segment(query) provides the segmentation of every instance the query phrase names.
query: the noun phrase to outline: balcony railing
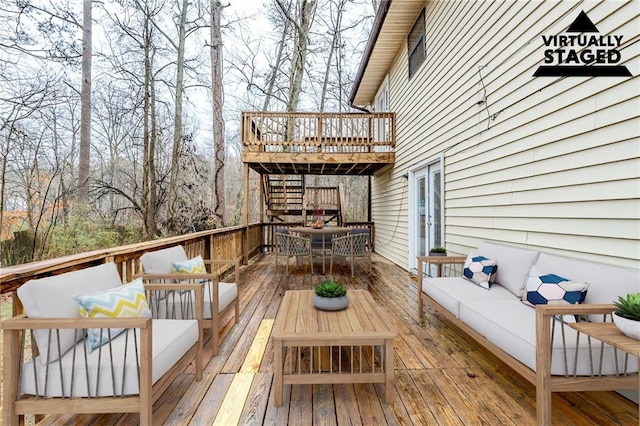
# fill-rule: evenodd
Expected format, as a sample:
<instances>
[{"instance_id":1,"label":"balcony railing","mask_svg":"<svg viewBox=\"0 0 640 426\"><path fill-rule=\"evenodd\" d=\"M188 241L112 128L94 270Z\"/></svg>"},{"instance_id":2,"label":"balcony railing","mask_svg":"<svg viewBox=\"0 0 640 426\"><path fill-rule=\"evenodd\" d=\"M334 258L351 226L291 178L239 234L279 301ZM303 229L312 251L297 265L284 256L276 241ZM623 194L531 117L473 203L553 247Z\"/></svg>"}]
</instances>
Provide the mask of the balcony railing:
<instances>
[{"instance_id":1,"label":"balcony railing","mask_svg":"<svg viewBox=\"0 0 640 426\"><path fill-rule=\"evenodd\" d=\"M279 112L242 112L242 142L245 151L307 153L359 153L392 152L395 146L395 113L322 113L300 112L293 113Z\"/></svg>"}]
</instances>

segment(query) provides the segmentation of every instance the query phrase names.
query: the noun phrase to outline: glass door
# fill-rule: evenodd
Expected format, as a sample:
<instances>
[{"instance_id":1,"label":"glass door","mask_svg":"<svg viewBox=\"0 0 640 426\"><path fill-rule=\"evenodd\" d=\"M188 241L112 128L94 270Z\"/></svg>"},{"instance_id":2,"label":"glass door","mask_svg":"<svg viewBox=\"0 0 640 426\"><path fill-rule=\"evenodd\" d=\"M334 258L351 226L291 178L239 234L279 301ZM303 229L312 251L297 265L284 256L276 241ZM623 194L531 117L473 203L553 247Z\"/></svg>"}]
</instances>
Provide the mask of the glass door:
<instances>
[{"instance_id":1,"label":"glass door","mask_svg":"<svg viewBox=\"0 0 640 426\"><path fill-rule=\"evenodd\" d=\"M409 231L410 253L410 269L417 270L416 256L427 256L430 248L439 245L444 245L443 238L443 213L441 164L437 162L418 168L410 174L410 226ZM435 275L435 266L433 271L426 271Z\"/></svg>"}]
</instances>

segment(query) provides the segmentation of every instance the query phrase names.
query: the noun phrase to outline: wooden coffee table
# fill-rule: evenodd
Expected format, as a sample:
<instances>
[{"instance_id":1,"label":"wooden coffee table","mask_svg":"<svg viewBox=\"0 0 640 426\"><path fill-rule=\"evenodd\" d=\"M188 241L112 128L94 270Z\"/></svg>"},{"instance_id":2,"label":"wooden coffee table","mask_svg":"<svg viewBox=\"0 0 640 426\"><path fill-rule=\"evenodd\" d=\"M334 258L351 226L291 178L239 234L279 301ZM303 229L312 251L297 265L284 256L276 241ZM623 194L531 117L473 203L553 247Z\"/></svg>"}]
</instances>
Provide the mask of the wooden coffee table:
<instances>
[{"instance_id":1,"label":"wooden coffee table","mask_svg":"<svg viewBox=\"0 0 640 426\"><path fill-rule=\"evenodd\" d=\"M349 290L347 294L349 301L349 307L343 311L329 312L316 309L313 305L314 292L310 290L295 290L285 292L272 331L275 351L274 362L274 405L281 406L283 402L283 384L385 383L385 403L391 403L393 394L394 360L394 350L393 343L397 333L384 318L369 292L364 290Z\"/></svg>"}]
</instances>

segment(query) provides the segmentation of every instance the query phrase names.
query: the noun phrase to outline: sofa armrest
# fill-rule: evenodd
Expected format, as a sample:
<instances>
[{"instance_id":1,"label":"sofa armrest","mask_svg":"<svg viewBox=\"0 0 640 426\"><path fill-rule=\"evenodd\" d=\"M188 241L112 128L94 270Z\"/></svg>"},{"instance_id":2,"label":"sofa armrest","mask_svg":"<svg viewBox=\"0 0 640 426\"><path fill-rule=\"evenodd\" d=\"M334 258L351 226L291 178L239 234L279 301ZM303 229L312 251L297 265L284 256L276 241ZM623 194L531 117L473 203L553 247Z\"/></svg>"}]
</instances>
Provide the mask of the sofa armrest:
<instances>
[{"instance_id":1,"label":"sofa armrest","mask_svg":"<svg viewBox=\"0 0 640 426\"><path fill-rule=\"evenodd\" d=\"M615 310L615 306L612 304L552 304L548 305L536 305L536 313L539 319L541 317L548 317L558 315L585 315L610 314Z\"/></svg>"},{"instance_id":2,"label":"sofa armrest","mask_svg":"<svg viewBox=\"0 0 640 426\"><path fill-rule=\"evenodd\" d=\"M542 374L550 368L550 350L543 350L540 348L551 348L552 332L552 320L557 320L563 325L565 324L559 319L555 318L559 316L569 315L587 317L591 315L602 315L602 321L606 321L608 315L610 316L615 309L613 304L550 304L546 305L536 305L535 309L536 313L536 334L537 372Z\"/></svg>"},{"instance_id":3,"label":"sofa armrest","mask_svg":"<svg viewBox=\"0 0 640 426\"><path fill-rule=\"evenodd\" d=\"M416 297L419 322L422 323L424 316L424 310L422 298L422 286L424 274L424 264L436 264L438 267L438 276L440 276L442 271L442 265L447 264L463 264L466 260L466 256L417 256L417 277L418 277Z\"/></svg>"}]
</instances>

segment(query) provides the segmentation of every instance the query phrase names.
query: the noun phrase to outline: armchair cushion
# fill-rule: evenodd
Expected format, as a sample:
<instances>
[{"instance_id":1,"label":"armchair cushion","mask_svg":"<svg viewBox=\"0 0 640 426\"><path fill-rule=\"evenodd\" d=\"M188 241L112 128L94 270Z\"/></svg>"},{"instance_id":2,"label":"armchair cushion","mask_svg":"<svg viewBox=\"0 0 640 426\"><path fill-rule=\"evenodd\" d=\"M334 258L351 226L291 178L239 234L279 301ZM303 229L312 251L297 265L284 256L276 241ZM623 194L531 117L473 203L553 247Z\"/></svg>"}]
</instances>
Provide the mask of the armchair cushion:
<instances>
[{"instance_id":1,"label":"armchair cushion","mask_svg":"<svg viewBox=\"0 0 640 426\"><path fill-rule=\"evenodd\" d=\"M114 263L107 263L94 267L29 281L23 285L17 290L17 294L29 318L81 318L77 303L73 300L73 296L80 293L101 291L110 289L121 285L122 281ZM34 330L34 335L42 363L54 361L71 348L79 340L83 337L72 330L59 330L59 341L60 351L58 351L58 342L55 337L49 338L49 330Z\"/></svg>"},{"instance_id":2,"label":"armchair cushion","mask_svg":"<svg viewBox=\"0 0 640 426\"><path fill-rule=\"evenodd\" d=\"M70 350L56 362L46 366L39 362L29 361L22 368L21 390L27 394L51 397L69 397L73 391L73 397L128 395L139 394L137 356L140 351L140 337L134 342L131 329L110 341L110 349L106 346L87 355L87 360L85 365L83 342L78 343L75 350ZM158 319L154 319L152 329L152 383L156 383L197 341L199 336L199 329L197 320L178 321ZM109 353L113 353L113 368L110 359ZM45 378L47 385L45 389Z\"/></svg>"},{"instance_id":3,"label":"armchair cushion","mask_svg":"<svg viewBox=\"0 0 640 426\"><path fill-rule=\"evenodd\" d=\"M151 317L151 312L148 305L142 279L138 278L130 283L119 287L95 293L78 295L73 297L80 307L80 313L83 318L107 318L130 317ZM126 329L120 328L102 329L98 328L92 329L87 329L87 345L90 352L122 333Z\"/></svg>"},{"instance_id":4,"label":"armchair cushion","mask_svg":"<svg viewBox=\"0 0 640 426\"><path fill-rule=\"evenodd\" d=\"M192 290L184 293L173 292L162 299L150 299L150 306L155 318L188 319L195 317L195 309L194 305L195 297ZM226 308L233 303L238 294L238 288L236 283L219 282L218 285L218 312L222 312ZM203 319L212 319L213 282L207 280L203 293L204 304L203 307Z\"/></svg>"},{"instance_id":5,"label":"armchair cushion","mask_svg":"<svg viewBox=\"0 0 640 426\"><path fill-rule=\"evenodd\" d=\"M150 274L157 274L168 275L173 273L173 263L181 263L188 262L189 260L182 245L177 245L165 249L144 253L140 258L141 263L145 273ZM157 295L160 299L166 297L169 292L157 292ZM166 283L174 283L177 281L173 279L163 280Z\"/></svg>"},{"instance_id":6,"label":"armchair cushion","mask_svg":"<svg viewBox=\"0 0 640 426\"><path fill-rule=\"evenodd\" d=\"M165 275L172 274L172 263L175 262L179 263L182 262L186 262L189 260L184 249L181 245L171 247L143 254L140 259L145 273L152 274L163 274Z\"/></svg>"}]
</instances>

